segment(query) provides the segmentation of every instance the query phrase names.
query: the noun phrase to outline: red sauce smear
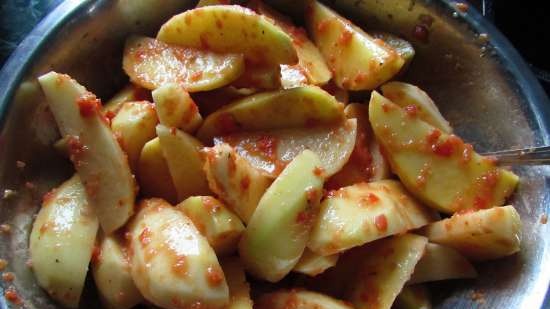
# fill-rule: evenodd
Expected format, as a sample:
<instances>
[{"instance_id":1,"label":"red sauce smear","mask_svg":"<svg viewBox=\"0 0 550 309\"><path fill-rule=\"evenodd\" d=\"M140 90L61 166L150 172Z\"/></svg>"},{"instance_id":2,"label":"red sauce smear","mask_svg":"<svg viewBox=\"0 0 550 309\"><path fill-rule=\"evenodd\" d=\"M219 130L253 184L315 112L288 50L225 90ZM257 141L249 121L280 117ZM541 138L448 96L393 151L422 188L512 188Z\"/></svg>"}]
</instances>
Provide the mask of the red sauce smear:
<instances>
[{"instance_id":1,"label":"red sauce smear","mask_svg":"<svg viewBox=\"0 0 550 309\"><path fill-rule=\"evenodd\" d=\"M96 265L100 263L101 259L101 249L98 245L94 245L92 252L91 260L92 264L94 264Z\"/></svg>"},{"instance_id":2,"label":"red sauce smear","mask_svg":"<svg viewBox=\"0 0 550 309\"><path fill-rule=\"evenodd\" d=\"M96 114L96 112L100 109L101 105L101 101L94 95L92 93L86 92L86 93L80 96L77 100L77 102L81 116L87 118L87 117L91 117Z\"/></svg>"},{"instance_id":3,"label":"red sauce smear","mask_svg":"<svg viewBox=\"0 0 550 309\"><path fill-rule=\"evenodd\" d=\"M151 233L150 229L146 227L140 234L139 237L140 242L143 246L147 246L151 241Z\"/></svg>"},{"instance_id":4,"label":"red sauce smear","mask_svg":"<svg viewBox=\"0 0 550 309\"><path fill-rule=\"evenodd\" d=\"M353 36L353 34L350 30L346 29L341 34L338 40L338 42L342 45L349 45Z\"/></svg>"},{"instance_id":5,"label":"red sauce smear","mask_svg":"<svg viewBox=\"0 0 550 309\"><path fill-rule=\"evenodd\" d=\"M172 266L172 271L177 275L180 277L185 277L188 273L188 265L187 260L185 256L178 256L175 262Z\"/></svg>"},{"instance_id":6,"label":"red sauce smear","mask_svg":"<svg viewBox=\"0 0 550 309\"><path fill-rule=\"evenodd\" d=\"M13 287L9 287L11 288L6 289L4 293L5 298L10 302L14 304L21 304L22 302L18 294Z\"/></svg>"},{"instance_id":7,"label":"red sauce smear","mask_svg":"<svg viewBox=\"0 0 550 309\"><path fill-rule=\"evenodd\" d=\"M315 167L313 171L313 174L318 177L323 177L323 176L325 172L323 168L321 167Z\"/></svg>"},{"instance_id":8,"label":"red sauce smear","mask_svg":"<svg viewBox=\"0 0 550 309\"><path fill-rule=\"evenodd\" d=\"M375 225L378 230L378 231L383 232L387 231L388 224L386 216L383 214L376 216L375 221Z\"/></svg>"},{"instance_id":9,"label":"red sauce smear","mask_svg":"<svg viewBox=\"0 0 550 309\"><path fill-rule=\"evenodd\" d=\"M407 115L411 117L416 117L418 113L418 107L415 105L409 105L404 108L404 109Z\"/></svg>"},{"instance_id":10,"label":"red sauce smear","mask_svg":"<svg viewBox=\"0 0 550 309\"><path fill-rule=\"evenodd\" d=\"M238 123L237 123L232 115L227 113L222 113L218 118L216 123L216 127L220 132L222 135L226 135L240 131L240 129Z\"/></svg>"},{"instance_id":11,"label":"red sauce smear","mask_svg":"<svg viewBox=\"0 0 550 309\"><path fill-rule=\"evenodd\" d=\"M317 28L318 32L322 33L323 32L327 30L329 26L330 20L326 19L326 20L321 21L317 24Z\"/></svg>"},{"instance_id":12,"label":"red sauce smear","mask_svg":"<svg viewBox=\"0 0 550 309\"><path fill-rule=\"evenodd\" d=\"M15 277L14 273L10 272L6 272L2 274L2 280L5 282L12 282L15 278Z\"/></svg>"},{"instance_id":13,"label":"red sauce smear","mask_svg":"<svg viewBox=\"0 0 550 309\"><path fill-rule=\"evenodd\" d=\"M206 273L208 284L213 287L220 285L224 280L224 276L223 272L218 268L220 267L210 266L207 270L207 275Z\"/></svg>"}]
</instances>

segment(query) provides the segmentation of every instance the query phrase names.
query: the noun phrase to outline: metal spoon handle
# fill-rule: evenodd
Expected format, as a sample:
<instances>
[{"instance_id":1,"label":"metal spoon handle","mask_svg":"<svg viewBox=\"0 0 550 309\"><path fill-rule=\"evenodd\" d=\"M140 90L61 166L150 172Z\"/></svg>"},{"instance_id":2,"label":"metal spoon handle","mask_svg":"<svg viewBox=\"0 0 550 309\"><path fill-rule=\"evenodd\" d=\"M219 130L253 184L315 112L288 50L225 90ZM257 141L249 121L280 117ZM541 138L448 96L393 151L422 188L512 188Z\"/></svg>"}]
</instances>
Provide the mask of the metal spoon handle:
<instances>
[{"instance_id":1,"label":"metal spoon handle","mask_svg":"<svg viewBox=\"0 0 550 309\"><path fill-rule=\"evenodd\" d=\"M550 164L550 146L544 146L542 147L533 147L521 149L511 150L497 151L493 152L483 153L484 156L493 156L498 160L499 164L506 165L541 165Z\"/></svg>"}]
</instances>

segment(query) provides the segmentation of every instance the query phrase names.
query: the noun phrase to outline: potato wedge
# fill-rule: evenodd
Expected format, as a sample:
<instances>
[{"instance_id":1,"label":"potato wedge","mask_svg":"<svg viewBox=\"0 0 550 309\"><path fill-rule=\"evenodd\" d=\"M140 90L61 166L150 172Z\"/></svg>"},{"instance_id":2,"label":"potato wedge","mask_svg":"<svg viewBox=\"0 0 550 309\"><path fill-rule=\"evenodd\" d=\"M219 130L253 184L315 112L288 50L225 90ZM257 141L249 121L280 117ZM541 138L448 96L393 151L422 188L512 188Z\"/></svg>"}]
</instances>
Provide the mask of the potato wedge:
<instances>
[{"instance_id":1,"label":"potato wedge","mask_svg":"<svg viewBox=\"0 0 550 309\"><path fill-rule=\"evenodd\" d=\"M102 302L105 308L114 309L129 309L145 300L135 285L131 275L131 268L127 249L122 244L122 240L115 235L107 236L102 235L99 239L99 250L97 256L91 262L93 278Z\"/></svg>"},{"instance_id":2,"label":"potato wedge","mask_svg":"<svg viewBox=\"0 0 550 309\"><path fill-rule=\"evenodd\" d=\"M309 150L306 150L294 158L273 183L262 197L244 232L239 244L239 253L245 267L250 273L259 278L272 282L280 281L298 262L306 246L310 229L316 217L324 179L317 171L321 163L317 155Z\"/></svg>"},{"instance_id":3,"label":"potato wedge","mask_svg":"<svg viewBox=\"0 0 550 309\"><path fill-rule=\"evenodd\" d=\"M408 284L411 284L427 282L443 280L469 278L473 278L477 277L477 272L470 262L453 248L442 246L437 244L429 243L426 247L424 254L416 266L414 271Z\"/></svg>"},{"instance_id":4,"label":"potato wedge","mask_svg":"<svg viewBox=\"0 0 550 309\"><path fill-rule=\"evenodd\" d=\"M207 117L203 125L198 132L198 138L205 142L211 141L213 137L226 135L243 131L254 131L322 125L335 124L343 120L343 105L335 100L332 96L320 88L313 86L307 86L278 91L258 93L236 101L224 107Z\"/></svg>"},{"instance_id":5,"label":"potato wedge","mask_svg":"<svg viewBox=\"0 0 550 309\"><path fill-rule=\"evenodd\" d=\"M196 48L202 48L221 53L242 53L247 61L256 64L274 65L285 64L295 64L298 59L290 37L265 17L257 14L253 11L237 5L213 5L186 11L173 17L162 26L157 36L158 39L167 43Z\"/></svg>"},{"instance_id":6,"label":"potato wedge","mask_svg":"<svg viewBox=\"0 0 550 309\"><path fill-rule=\"evenodd\" d=\"M155 305L169 309L189 308L199 303L208 308L223 308L229 301L229 291L224 275L213 250L188 217L161 199L147 199L140 203L139 210L129 226L131 258L131 274L138 289L147 300Z\"/></svg>"},{"instance_id":7,"label":"potato wedge","mask_svg":"<svg viewBox=\"0 0 550 309\"><path fill-rule=\"evenodd\" d=\"M398 296L395 302L394 307L397 309L431 309L432 305L430 300L429 293L426 287L422 285L415 285L411 286L405 286Z\"/></svg>"},{"instance_id":8,"label":"potato wedge","mask_svg":"<svg viewBox=\"0 0 550 309\"><path fill-rule=\"evenodd\" d=\"M181 211L191 220L202 235L206 237L210 245L214 250L218 256L223 255L227 255L236 251L237 245L241 235L245 228L240 219L224 205L216 199L210 196L192 196L177 205L177 209Z\"/></svg>"},{"instance_id":9,"label":"potato wedge","mask_svg":"<svg viewBox=\"0 0 550 309\"><path fill-rule=\"evenodd\" d=\"M309 276L316 276L322 273L327 269L335 266L338 260L339 256L338 254L323 256L315 253L308 248L306 248L301 256L299 261L293 269L293 271L305 274Z\"/></svg>"},{"instance_id":10,"label":"potato wedge","mask_svg":"<svg viewBox=\"0 0 550 309\"><path fill-rule=\"evenodd\" d=\"M229 257L223 259L221 262L221 266L225 275L229 289L230 299L229 304L224 307L224 309L253 309L253 302L250 296L250 287L246 279L244 269L238 257Z\"/></svg>"},{"instance_id":11,"label":"potato wedge","mask_svg":"<svg viewBox=\"0 0 550 309\"><path fill-rule=\"evenodd\" d=\"M308 245L311 250L322 255L331 255L384 237L401 233L424 226L436 219L434 212L417 203L407 192L399 182L392 180L383 180L369 183L361 183L339 189L328 193L328 197L322 202L319 216L312 230Z\"/></svg>"},{"instance_id":12,"label":"potato wedge","mask_svg":"<svg viewBox=\"0 0 550 309\"><path fill-rule=\"evenodd\" d=\"M174 186L168 165L163 155L159 139L158 137L144 144L140 157L137 176L143 197L160 197L172 203L176 203L177 199L177 192Z\"/></svg>"},{"instance_id":13,"label":"potato wedge","mask_svg":"<svg viewBox=\"0 0 550 309\"><path fill-rule=\"evenodd\" d=\"M490 260L510 255L519 251L521 240L521 221L519 215L513 206L503 206L460 214L455 214L450 218L433 223L425 227L422 232L432 242L453 248L468 258L477 261Z\"/></svg>"},{"instance_id":14,"label":"potato wedge","mask_svg":"<svg viewBox=\"0 0 550 309\"><path fill-rule=\"evenodd\" d=\"M401 74L409 66L412 61L415 55L415 50L412 44L406 40L398 36L391 33L379 31L371 31L369 34L375 39L379 39L383 41L390 47L395 50L400 57L405 61L400 71Z\"/></svg>"},{"instance_id":15,"label":"potato wedge","mask_svg":"<svg viewBox=\"0 0 550 309\"><path fill-rule=\"evenodd\" d=\"M393 81L382 85L381 88L383 95L394 103L404 108L406 108L409 113L416 113L420 119L450 135L453 131L447 120L443 117L435 104L427 94L419 88L411 84Z\"/></svg>"},{"instance_id":16,"label":"potato wedge","mask_svg":"<svg viewBox=\"0 0 550 309\"><path fill-rule=\"evenodd\" d=\"M176 127L188 133L194 133L202 123L202 117L199 112L198 107L188 93L182 88L176 84L165 84L156 89L152 93L160 123L168 127Z\"/></svg>"},{"instance_id":17,"label":"potato wedge","mask_svg":"<svg viewBox=\"0 0 550 309\"><path fill-rule=\"evenodd\" d=\"M104 233L109 234L123 225L133 213L134 203L136 192L136 184L128 164L127 158L100 112L100 101L92 94L67 75L51 72L39 77L39 82L46 96L50 108L58 125L62 136L69 136L70 157L86 189L88 199L95 209Z\"/></svg>"},{"instance_id":18,"label":"potato wedge","mask_svg":"<svg viewBox=\"0 0 550 309\"><path fill-rule=\"evenodd\" d=\"M356 120L352 119L338 125L297 129L286 129L248 133L239 133L215 138L213 143L217 145L227 143L235 148L237 152L255 167L261 170L271 177L275 178L287 164L303 150L308 149L316 153L321 160L324 176L329 177L338 172L348 161L354 148L356 133Z\"/></svg>"},{"instance_id":19,"label":"potato wedge","mask_svg":"<svg viewBox=\"0 0 550 309\"><path fill-rule=\"evenodd\" d=\"M123 103L137 101L152 101L152 99L150 91L146 89L136 85L130 83L126 86L113 95L103 106L102 110L108 119L112 119L116 114L119 110Z\"/></svg>"},{"instance_id":20,"label":"potato wedge","mask_svg":"<svg viewBox=\"0 0 550 309\"><path fill-rule=\"evenodd\" d=\"M165 43L161 41L146 37L134 37L127 39L124 52L123 65L124 70L132 82L148 89L153 90L167 83L176 83L187 91L191 92L212 90L226 85L237 79L244 72L244 57L240 54L218 54L211 51L207 51L186 47L177 46Z\"/></svg>"},{"instance_id":21,"label":"potato wedge","mask_svg":"<svg viewBox=\"0 0 550 309\"><path fill-rule=\"evenodd\" d=\"M367 246L365 249L372 253L383 253L381 254L371 254L367 256L358 270L358 274L352 287L349 299L356 309L390 309L394 301L413 272L416 264L421 258L428 241L426 237L412 234L403 234L380 240Z\"/></svg>"},{"instance_id":22,"label":"potato wedge","mask_svg":"<svg viewBox=\"0 0 550 309\"><path fill-rule=\"evenodd\" d=\"M368 108L365 104L351 103L344 110L347 119L356 119L357 125L357 131L354 148L349 159L341 169L327 181L325 187L330 190L334 190L361 182L375 181L390 178L389 164L381 153L380 148L376 140L368 119Z\"/></svg>"},{"instance_id":23,"label":"potato wedge","mask_svg":"<svg viewBox=\"0 0 550 309\"><path fill-rule=\"evenodd\" d=\"M38 285L44 289L54 300L69 308L77 308L79 303L93 249L98 227L98 220L95 214L94 209L87 199L84 186L76 174L56 189L45 195L43 204L34 222L30 236L30 256L33 262L33 269Z\"/></svg>"},{"instance_id":24,"label":"potato wedge","mask_svg":"<svg viewBox=\"0 0 550 309\"><path fill-rule=\"evenodd\" d=\"M319 293L303 290L284 290L262 295L258 301L258 308L265 309L285 309L289 308L298 309L351 309L353 308L344 302Z\"/></svg>"},{"instance_id":25,"label":"potato wedge","mask_svg":"<svg viewBox=\"0 0 550 309\"><path fill-rule=\"evenodd\" d=\"M284 88L291 88L289 83L293 81L292 85L297 86L305 84L324 85L332 78L332 74L327 65L322 55L315 45L311 42L303 28L294 26L290 19L280 14L276 11L260 1L253 1L250 7L262 15L271 19L284 31L291 37L293 45L296 50L299 61L297 65L291 66L281 65L282 84ZM302 83L298 83L298 80L303 81ZM305 80L300 78L305 76ZM293 69L289 72L289 68Z\"/></svg>"},{"instance_id":26,"label":"potato wedge","mask_svg":"<svg viewBox=\"0 0 550 309\"><path fill-rule=\"evenodd\" d=\"M111 122L111 128L122 148L126 153L130 167L134 173L136 173L141 152L145 144L156 137L156 133L155 128L158 122L157 115L155 111L155 107L150 103L146 101L139 101L135 102L127 102L122 104L118 112Z\"/></svg>"},{"instance_id":27,"label":"potato wedge","mask_svg":"<svg viewBox=\"0 0 550 309\"><path fill-rule=\"evenodd\" d=\"M463 142L459 137L446 134L388 100L376 92L373 92L369 106L369 118L377 139L382 146L393 170L411 193L428 205L440 211L451 214L455 212L470 209L479 209L502 205L507 197L513 192L518 182L518 177L510 171L498 167L493 160L481 156L472 150L472 146Z\"/></svg>"},{"instance_id":28,"label":"potato wedge","mask_svg":"<svg viewBox=\"0 0 550 309\"><path fill-rule=\"evenodd\" d=\"M244 72L236 81L232 83L232 86L239 88L249 88L269 90L275 90L281 88L281 68L278 66L271 66L261 65L247 64Z\"/></svg>"},{"instance_id":29,"label":"potato wedge","mask_svg":"<svg viewBox=\"0 0 550 309\"><path fill-rule=\"evenodd\" d=\"M372 90L391 78L400 71L404 63L403 59L389 46L382 41L375 39L332 10L317 1L310 1L306 18L307 28L315 44L319 48L334 76L334 81L339 87L349 90Z\"/></svg>"},{"instance_id":30,"label":"potato wedge","mask_svg":"<svg viewBox=\"0 0 550 309\"><path fill-rule=\"evenodd\" d=\"M203 164L199 151L202 147L201 143L192 136L182 131L175 128L169 128L163 125L158 125L156 129L159 139L162 151L165 158L175 187L178 194L178 200L182 201L190 196L197 195L209 195L210 193L205 173L202 168Z\"/></svg>"}]
</instances>

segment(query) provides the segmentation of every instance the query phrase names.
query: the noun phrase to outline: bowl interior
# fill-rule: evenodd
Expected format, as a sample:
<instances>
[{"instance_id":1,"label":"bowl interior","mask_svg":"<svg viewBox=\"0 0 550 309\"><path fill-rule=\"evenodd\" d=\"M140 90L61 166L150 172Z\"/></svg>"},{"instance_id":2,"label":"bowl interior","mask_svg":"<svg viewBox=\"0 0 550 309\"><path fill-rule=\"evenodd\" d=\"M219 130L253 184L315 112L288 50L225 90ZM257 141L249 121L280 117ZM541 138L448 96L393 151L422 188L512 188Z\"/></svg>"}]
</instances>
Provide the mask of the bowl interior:
<instances>
[{"instance_id":1,"label":"bowl interior","mask_svg":"<svg viewBox=\"0 0 550 309\"><path fill-rule=\"evenodd\" d=\"M14 190L16 195L0 200L0 223L9 223L13 229L10 234L0 235L0 257L8 260L10 270L16 274L15 287L24 301L24 308L57 308L36 285L28 265L28 239L33 217L39 207L42 195L71 175L72 169L70 163L54 151L51 145L59 136L54 122L36 82L36 77L52 69L72 76L105 101L128 81L121 69L123 41L130 34L154 35L160 24L170 16L193 5L192 1L165 0L161 6L154 0L85 1L70 7L71 12L60 18L50 16L27 40L41 41L40 49L16 50L21 65L11 72L1 71L0 76L23 73L13 89L8 89L5 102L0 94L0 104L6 104L7 108L0 136L0 190ZM445 1L366 0L354 1L328 1L332 7L366 29L384 30L400 35L413 43L417 53L406 75L397 78L417 85L429 93L460 136L472 143L479 152L548 144L548 101L523 62L500 34L471 9L466 13L454 13L453 6ZM548 226L540 223L541 216L548 212L550 193L547 187L550 171L547 167L526 167L512 168L521 178L521 184L510 203L516 206L523 219L523 240L521 253L507 258L478 265L480 277L476 280L439 283L435 297L435 308L469 308L481 306L487 308L539 308L544 298L550 278L550 272L544 271L550 262ZM430 17L432 21L428 43L418 42L411 33L414 26ZM272 1L279 8L300 19L303 13L290 0ZM87 289L81 308L99 307L93 289ZM477 37L480 32L489 33L489 45ZM352 95L358 100L366 98L367 92ZM16 161L26 162L25 168L18 167ZM1 298L1 309L8 304ZM483 297L483 305L479 299L479 292Z\"/></svg>"}]
</instances>

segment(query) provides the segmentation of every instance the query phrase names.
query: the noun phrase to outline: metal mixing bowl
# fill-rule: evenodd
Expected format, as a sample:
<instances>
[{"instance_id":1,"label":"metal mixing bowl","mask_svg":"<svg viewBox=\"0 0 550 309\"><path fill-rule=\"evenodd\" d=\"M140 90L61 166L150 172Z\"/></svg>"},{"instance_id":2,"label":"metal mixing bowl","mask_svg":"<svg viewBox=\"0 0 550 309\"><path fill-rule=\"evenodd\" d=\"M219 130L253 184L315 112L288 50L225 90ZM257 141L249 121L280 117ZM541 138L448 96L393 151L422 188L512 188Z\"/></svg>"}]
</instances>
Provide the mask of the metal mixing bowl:
<instances>
[{"instance_id":1,"label":"metal mixing bowl","mask_svg":"<svg viewBox=\"0 0 550 309\"><path fill-rule=\"evenodd\" d=\"M13 283L0 282L0 293L8 285L14 285L23 299L25 308L57 308L35 284L32 272L26 264L28 257L28 234L42 195L70 175L71 165L54 151L50 145L58 138L56 126L36 82L36 77L52 69L69 74L105 100L127 81L120 67L124 38L131 33L154 35L155 31L167 17L192 5L192 1L172 0L107 0L87 1L67 0L48 16L15 51L0 73L0 194L6 189L15 190L16 195L0 200L0 223L9 223L12 227L11 233L0 236L0 257L9 260L8 269L17 275ZM522 59L502 35L471 7L466 13L456 12L452 3L446 1L404 0L336 0L328 3L349 18L368 29L386 30L403 36L415 44L417 54L407 74L400 79L416 84L431 95L459 134L481 151L496 150L550 144L550 102ZM513 167L522 180L518 190L510 202L516 206L523 219L523 240L521 253L501 260L479 264L479 279L441 284L435 299L435 308L541 308L550 280L549 225L541 224L541 217L548 212L550 195L550 170L546 167ZM410 35L414 26L428 15L433 18L428 44L422 44ZM92 288L86 288L81 308L99 308ZM489 45L478 37L479 32L488 34ZM9 304L0 296L0 308L10 308ZM18 159L26 164L23 168L17 166Z\"/></svg>"}]
</instances>

